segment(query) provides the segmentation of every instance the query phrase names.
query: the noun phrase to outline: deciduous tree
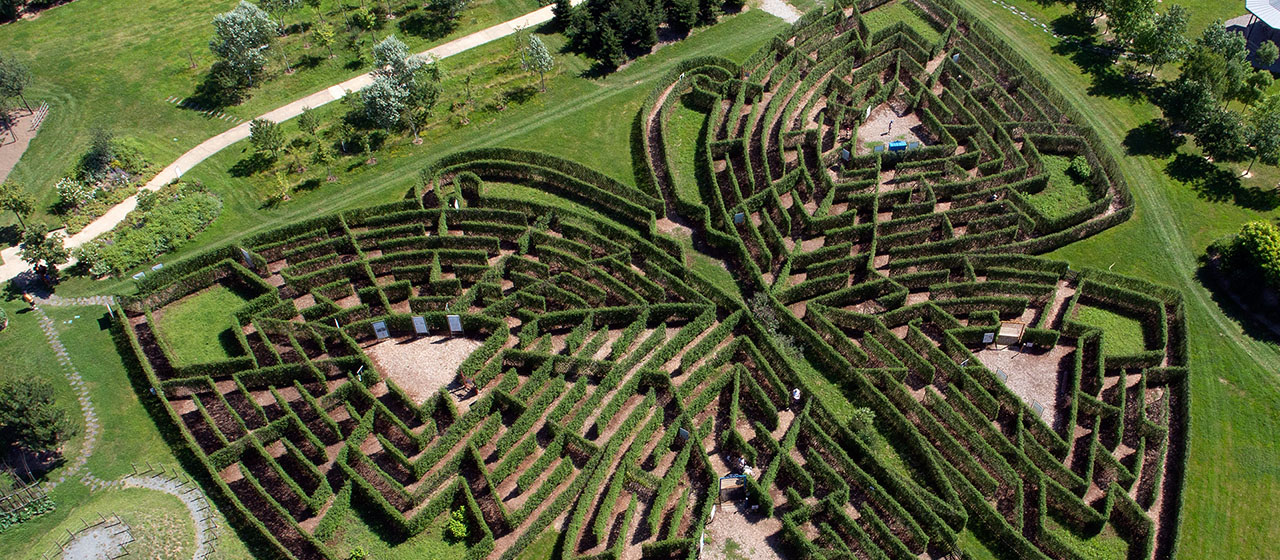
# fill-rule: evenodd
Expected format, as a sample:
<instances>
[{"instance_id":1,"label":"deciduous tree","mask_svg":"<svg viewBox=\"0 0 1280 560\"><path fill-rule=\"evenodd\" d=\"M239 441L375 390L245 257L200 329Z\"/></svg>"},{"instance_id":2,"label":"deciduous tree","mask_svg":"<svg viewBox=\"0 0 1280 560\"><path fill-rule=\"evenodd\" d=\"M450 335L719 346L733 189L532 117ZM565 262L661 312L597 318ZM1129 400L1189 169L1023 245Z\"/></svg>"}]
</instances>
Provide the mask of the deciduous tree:
<instances>
[{"instance_id":1,"label":"deciduous tree","mask_svg":"<svg viewBox=\"0 0 1280 560\"><path fill-rule=\"evenodd\" d=\"M252 121L250 125L250 142L258 152L265 152L273 157L284 147L285 136L279 124L269 120L259 118Z\"/></svg>"},{"instance_id":2,"label":"deciduous tree","mask_svg":"<svg viewBox=\"0 0 1280 560\"><path fill-rule=\"evenodd\" d=\"M555 62L550 52L540 38L530 35L522 57L523 66L526 70L535 71L539 73L541 81L541 91L546 92L545 79L545 73L551 71L554 67Z\"/></svg>"},{"instance_id":3,"label":"deciduous tree","mask_svg":"<svg viewBox=\"0 0 1280 560\"><path fill-rule=\"evenodd\" d=\"M300 130L313 137L320 125L320 117L318 113L315 109L308 107L303 107L302 111L298 118L298 126Z\"/></svg>"},{"instance_id":4,"label":"deciduous tree","mask_svg":"<svg viewBox=\"0 0 1280 560\"><path fill-rule=\"evenodd\" d=\"M14 213L17 218L22 229L26 229L24 219L35 210L35 199L22 185L14 181L10 180L0 184L0 209Z\"/></svg>"},{"instance_id":5,"label":"deciduous tree","mask_svg":"<svg viewBox=\"0 0 1280 560\"><path fill-rule=\"evenodd\" d=\"M253 82L253 75L267 63L266 52L270 46L272 37L277 27L266 12L249 2L242 0L233 10L215 16L213 22L215 33L214 37L210 42L210 49L232 72L245 78L250 86Z\"/></svg>"},{"instance_id":6,"label":"deciduous tree","mask_svg":"<svg viewBox=\"0 0 1280 560\"><path fill-rule=\"evenodd\" d=\"M1135 37L1132 49L1143 61L1151 65L1150 75L1159 67L1181 59L1190 47L1190 42L1184 35L1188 26L1189 14L1185 7L1175 4L1166 12L1147 20Z\"/></svg>"},{"instance_id":7,"label":"deciduous tree","mask_svg":"<svg viewBox=\"0 0 1280 560\"><path fill-rule=\"evenodd\" d=\"M1274 94L1265 98L1252 109L1246 119L1246 136L1248 144L1253 152L1253 158L1245 173L1249 173L1254 163L1261 160L1265 163L1274 165L1280 158L1280 94Z\"/></svg>"},{"instance_id":8,"label":"deciduous tree","mask_svg":"<svg viewBox=\"0 0 1280 560\"><path fill-rule=\"evenodd\" d=\"M0 97L19 97L29 113L33 111L24 96L25 89L31 82L30 72L27 66L15 57L0 57Z\"/></svg>"},{"instance_id":9,"label":"deciduous tree","mask_svg":"<svg viewBox=\"0 0 1280 560\"><path fill-rule=\"evenodd\" d=\"M373 83L360 92L361 99L365 114L373 123L382 128L390 130L401 123L401 116L405 109L405 99L408 95L408 91L387 74L380 74L375 77Z\"/></svg>"},{"instance_id":10,"label":"deciduous tree","mask_svg":"<svg viewBox=\"0 0 1280 560\"><path fill-rule=\"evenodd\" d=\"M27 228L22 238L19 255L22 260L33 266L44 264L52 268L66 263L70 255L64 244L65 239L61 233L47 233L47 228L43 226Z\"/></svg>"},{"instance_id":11,"label":"deciduous tree","mask_svg":"<svg viewBox=\"0 0 1280 560\"><path fill-rule=\"evenodd\" d=\"M334 58L333 49L333 45L335 38L335 32L333 26L324 20L314 25L312 33L316 45L326 49L330 58Z\"/></svg>"}]
</instances>

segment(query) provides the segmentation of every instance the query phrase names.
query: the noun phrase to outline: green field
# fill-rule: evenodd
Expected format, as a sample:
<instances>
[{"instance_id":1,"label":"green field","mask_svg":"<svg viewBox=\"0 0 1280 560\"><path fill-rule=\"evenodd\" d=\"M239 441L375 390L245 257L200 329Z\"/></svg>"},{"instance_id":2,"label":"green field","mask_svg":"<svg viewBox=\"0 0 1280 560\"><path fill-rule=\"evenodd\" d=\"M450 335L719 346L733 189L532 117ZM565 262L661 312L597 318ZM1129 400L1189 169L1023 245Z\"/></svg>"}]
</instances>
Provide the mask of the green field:
<instances>
[{"instance_id":1,"label":"green field","mask_svg":"<svg viewBox=\"0 0 1280 560\"><path fill-rule=\"evenodd\" d=\"M940 40L940 34L917 14L909 8L902 2L892 2L863 14L863 18L868 28L873 34L900 21L905 22L910 28L918 33L927 41L933 44Z\"/></svg>"},{"instance_id":2,"label":"green field","mask_svg":"<svg viewBox=\"0 0 1280 560\"><path fill-rule=\"evenodd\" d=\"M1080 322L1102 330L1103 334L1103 342L1106 355L1126 356L1141 353L1147 349L1142 326L1138 320L1105 309L1089 306L1081 305L1076 308L1076 319Z\"/></svg>"},{"instance_id":3,"label":"green field","mask_svg":"<svg viewBox=\"0 0 1280 560\"><path fill-rule=\"evenodd\" d=\"M178 107L166 99L193 96L215 59L208 47L214 15L231 9L239 0L190 3L177 0L149 0L143 4L128 0L78 1L43 12L36 18L0 26L0 52L17 56L31 67L33 81L25 97L33 103L49 102L50 114L11 176L38 196L36 220L44 219L46 209L57 200L53 184L72 169L76 157L87 148L92 130L99 127L137 140L156 171L202 141L232 127L233 123ZM334 45L335 59L322 56L318 47L310 47L310 35L295 32L279 40L296 71L286 75L284 63L273 58L265 71L270 80L253 89L249 99L223 111L245 120L369 70L356 65L354 55L340 44ZM417 52L539 8L535 0L475 0L459 18L456 28L444 38L426 38L402 30L393 22L365 35L370 44L393 32ZM343 19L339 0L323 0L322 10L340 33ZM286 23L317 19L309 7L284 17ZM0 224L12 223L12 215L0 216Z\"/></svg>"},{"instance_id":4,"label":"green field","mask_svg":"<svg viewBox=\"0 0 1280 560\"><path fill-rule=\"evenodd\" d=\"M233 330L237 326L231 314L249 300L235 291L220 284L167 306L158 321L158 336L167 343L174 353L176 365L186 365L218 361L239 355L241 350Z\"/></svg>"},{"instance_id":5,"label":"green field","mask_svg":"<svg viewBox=\"0 0 1280 560\"><path fill-rule=\"evenodd\" d=\"M1272 437L1280 414L1280 351L1276 344L1247 336L1237 321L1225 315L1196 276L1196 261L1211 241L1238 230L1246 221L1275 219L1277 211L1246 208L1229 200L1216 202L1204 197L1190 184L1174 180L1165 172L1173 155L1135 153L1127 158L1124 140L1146 123L1160 116L1158 108L1123 95L1122 88L1110 87L1113 68L1078 64L1074 60L1091 60L998 5L982 0L960 0L961 4L983 20L1030 61L1076 106L1105 141L1102 147L1115 153L1138 205L1130 221L1047 255L1070 262L1074 268L1092 266L1161 283L1179 289L1186 299L1191 361L1192 422L1191 449L1184 499L1180 557L1275 558L1274 535L1280 533L1280 518L1265 509L1247 505L1280 501L1279 439ZM1192 35L1214 19L1234 17L1244 11L1239 4L1200 0L1185 3L1192 11ZM1064 8L1058 4L1045 9L1032 2L1020 1L1018 7L1043 21L1053 21ZM1245 184L1271 188L1277 181L1256 175Z\"/></svg>"},{"instance_id":6,"label":"green field","mask_svg":"<svg viewBox=\"0 0 1280 560\"><path fill-rule=\"evenodd\" d=\"M1044 190L1028 197L1035 208L1045 214L1047 218L1052 219L1060 217L1085 206L1090 202L1088 186L1066 173L1072 159L1064 156L1042 154L1044 169L1049 175L1049 184Z\"/></svg>"}]
</instances>

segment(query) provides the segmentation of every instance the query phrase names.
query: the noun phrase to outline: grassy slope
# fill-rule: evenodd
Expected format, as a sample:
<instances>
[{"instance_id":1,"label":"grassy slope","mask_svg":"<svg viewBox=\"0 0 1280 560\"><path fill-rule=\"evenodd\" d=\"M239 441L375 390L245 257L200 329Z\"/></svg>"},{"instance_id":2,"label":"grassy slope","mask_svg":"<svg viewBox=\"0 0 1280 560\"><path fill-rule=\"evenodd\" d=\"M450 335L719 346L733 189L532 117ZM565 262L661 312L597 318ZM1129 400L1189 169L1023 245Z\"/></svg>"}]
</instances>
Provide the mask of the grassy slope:
<instances>
[{"instance_id":1,"label":"grassy slope","mask_svg":"<svg viewBox=\"0 0 1280 560\"><path fill-rule=\"evenodd\" d=\"M140 403L126 368L117 352L110 333L103 329L106 312L102 307L45 308L57 327L74 366L80 371L98 415L101 431L96 448L84 467L103 480L115 480L133 471L131 463L141 465L147 463L173 466L178 463L153 421ZM18 558L39 558L64 526L76 530L80 518L95 519L99 511L109 516L113 511L120 513L131 526L148 528L133 535L143 541L143 535L154 534L150 542L161 542L173 548L179 526L191 526L185 509L170 508L177 500L156 492L136 490L110 490L91 493L73 476L50 493L59 508L53 512L0 534L0 550L21 550ZM12 372L43 376L56 386L59 401L79 413L75 398L32 313L15 313L24 307L20 302L0 302L11 317L10 328L0 332L0 351L10 360L0 372L0 380ZM219 551L212 559L244 558L248 556L244 546L226 527L219 515ZM80 452L83 436L78 436L69 447L66 457L74 457ZM61 476L62 468L50 472L49 479Z\"/></svg>"},{"instance_id":2,"label":"grassy slope","mask_svg":"<svg viewBox=\"0 0 1280 560\"><path fill-rule=\"evenodd\" d=\"M756 9L730 18L715 27L696 30L688 40L662 47L657 54L639 60L603 79L584 79L577 76L589 67L588 61L573 55L557 55L557 63L565 72L548 79L548 91L487 119L477 119L465 127L451 125L439 126L424 132L422 146L402 142L379 154L377 165L358 167L335 183L326 183L313 190L295 194L292 201L276 207L263 207L258 188L253 182L226 174L246 153L247 142L237 143L188 172L185 177L202 181L224 200L223 214L186 247L161 259L168 262L250 234L327 212L399 200L417 181L416 170L444 152L492 146L507 146L539 150L577 161L633 185L629 139L634 117L653 86L652 80L664 75L674 61L690 57L714 54L742 60L786 26L780 20ZM98 282L74 281L59 290L70 293L131 290L132 281ZM511 50L510 41L498 41L462 56L481 59ZM552 34L547 42L563 40Z\"/></svg>"},{"instance_id":3,"label":"grassy slope","mask_svg":"<svg viewBox=\"0 0 1280 560\"><path fill-rule=\"evenodd\" d=\"M176 107L165 99L192 96L215 59L207 47L212 31L212 17L235 6L238 0L187 2L179 0L96 0L77 2L42 12L38 18L0 26L0 52L17 55L32 67L33 81L26 98L34 103L48 101L51 113L12 174L40 198L40 213L57 198L52 185L68 171L88 144L91 131L99 127L139 139L156 171L202 141L232 127L232 123ZM247 120L271 109L367 70L352 64L354 55L335 44L336 58L317 57L319 48L304 50L308 37L295 33L281 40L296 65L304 55L313 55L314 65L286 76L276 60L266 70L276 78L253 90L251 99L225 112ZM392 23L364 36L371 42L393 33L405 40L415 52L537 9L535 0L475 0L459 19L457 28L444 38L429 40L402 32ZM322 5L336 27L342 20L337 0L325 0ZM284 17L287 23L316 18L309 8ZM162 32L151 32L156 22L162 22ZM0 224L11 223L12 216L2 216ZM189 68L193 58L197 68Z\"/></svg>"},{"instance_id":4,"label":"grassy slope","mask_svg":"<svg viewBox=\"0 0 1280 560\"><path fill-rule=\"evenodd\" d=\"M1119 157L1126 178L1137 199L1137 212L1131 221L1049 255L1080 266L1109 267L1114 263L1113 271L1159 282L1181 290L1187 302L1192 374L1192 442L1183 516L1181 554L1185 558L1224 557L1275 557L1274 535L1280 534L1280 517L1250 504L1273 503L1280 498L1279 442L1273 435L1280 426L1280 352L1274 344L1248 337L1234 320L1224 315L1209 293L1195 278L1196 260L1211 240L1233 231L1249 219L1273 219L1277 213L1248 210L1228 203L1207 202L1187 185L1169 179L1165 172L1167 160L1146 156ZM987 22L1027 57L1076 105L1107 142L1106 148L1123 155L1121 141L1130 130L1158 116L1158 110L1146 103L1088 95L1093 82L1071 60L1051 53L1053 39L996 4L980 0L959 0L980 19ZM1201 0L1191 7L1235 11L1239 6L1213 6ZM1024 1L1020 8L1035 12L1035 5ZM1203 13L1197 12L1197 26L1207 23Z\"/></svg>"}]
</instances>

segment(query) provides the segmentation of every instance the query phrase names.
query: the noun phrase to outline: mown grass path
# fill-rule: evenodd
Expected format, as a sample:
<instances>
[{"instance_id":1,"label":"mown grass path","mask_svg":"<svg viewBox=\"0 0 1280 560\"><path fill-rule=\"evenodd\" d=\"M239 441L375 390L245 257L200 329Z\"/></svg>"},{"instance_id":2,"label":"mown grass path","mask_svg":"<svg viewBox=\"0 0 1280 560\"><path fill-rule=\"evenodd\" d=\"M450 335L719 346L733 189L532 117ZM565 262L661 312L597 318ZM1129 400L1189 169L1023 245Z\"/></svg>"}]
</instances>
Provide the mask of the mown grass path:
<instances>
[{"instance_id":1,"label":"mown grass path","mask_svg":"<svg viewBox=\"0 0 1280 560\"><path fill-rule=\"evenodd\" d=\"M1182 522L1180 555L1189 558L1218 557L1276 558L1273 536L1280 533L1280 520L1267 508L1250 507L1280 500L1280 469L1276 465L1280 444L1272 435L1280 425L1280 353L1272 343L1252 338L1218 306L1212 294L1197 280L1198 257L1209 240L1239 227L1240 221L1266 216L1198 199L1188 186L1171 180L1165 173L1166 159L1134 155L1127 157L1120 140L1148 120L1159 116L1159 111L1142 100L1094 95L1100 89L1068 58L1055 53L1055 39L998 5L985 0L958 0L1031 61L1084 116L1105 141L1102 147L1116 155L1138 206L1134 217L1127 223L1047 255L1072 262L1074 266L1114 267L1114 271L1142 277L1178 288L1186 297L1192 364L1192 435Z\"/></svg>"},{"instance_id":2,"label":"mown grass path","mask_svg":"<svg viewBox=\"0 0 1280 560\"><path fill-rule=\"evenodd\" d=\"M548 5L540 9L416 54L418 57L443 59L513 34L520 29L530 28L551 20L553 5ZM250 136L251 123L247 121L208 139L181 155L144 185L143 190L156 191L215 154ZM343 98L347 93L360 90L372 83L372 74L364 73L281 106L256 117L276 122L282 122L298 116L304 108L316 108ZM116 205L77 233L68 237L65 244L68 248L77 247L109 231L124 220L137 206L137 194ZM19 248L15 245L0 252L0 281L12 279L28 269L28 265L19 258ZM64 266L69 267L75 264L74 258ZM63 228L56 231L65 235L67 231ZM575 5L583 0L570 0Z\"/></svg>"}]
</instances>

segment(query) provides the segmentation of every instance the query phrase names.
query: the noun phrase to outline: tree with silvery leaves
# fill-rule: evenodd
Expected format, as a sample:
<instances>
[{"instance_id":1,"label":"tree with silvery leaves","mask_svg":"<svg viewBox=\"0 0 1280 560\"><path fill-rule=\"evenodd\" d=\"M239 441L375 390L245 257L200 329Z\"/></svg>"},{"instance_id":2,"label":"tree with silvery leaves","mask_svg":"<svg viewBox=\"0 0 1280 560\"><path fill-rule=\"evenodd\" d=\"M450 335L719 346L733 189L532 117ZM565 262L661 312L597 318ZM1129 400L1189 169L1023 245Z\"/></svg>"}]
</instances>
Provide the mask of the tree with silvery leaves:
<instances>
[{"instance_id":1,"label":"tree with silvery leaves","mask_svg":"<svg viewBox=\"0 0 1280 560\"><path fill-rule=\"evenodd\" d=\"M233 10L215 16L213 22L215 33L214 37L210 42L210 49L231 71L246 77L251 86L253 81L253 74L261 69L267 62L265 52L269 49L276 26L267 13L253 4L242 0Z\"/></svg>"},{"instance_id":2,"label":"tree with silvery leaves","mask_svg":"<svg viewBox=\"0 0 1280 560\"><path fill-rule=\"evenodd\" d=\"M530 35L522 56L522 65L525 70L538 72L541 80L541 91L546 92L545 79L545 73L553 69L555 64L554 59L544 43L536 36Z\"/></svg>"}]
</instances>

